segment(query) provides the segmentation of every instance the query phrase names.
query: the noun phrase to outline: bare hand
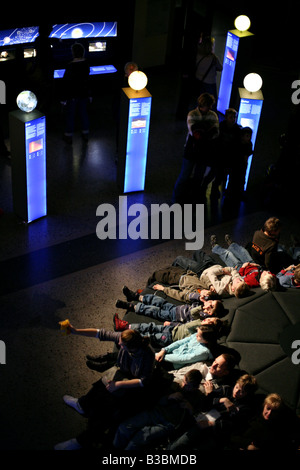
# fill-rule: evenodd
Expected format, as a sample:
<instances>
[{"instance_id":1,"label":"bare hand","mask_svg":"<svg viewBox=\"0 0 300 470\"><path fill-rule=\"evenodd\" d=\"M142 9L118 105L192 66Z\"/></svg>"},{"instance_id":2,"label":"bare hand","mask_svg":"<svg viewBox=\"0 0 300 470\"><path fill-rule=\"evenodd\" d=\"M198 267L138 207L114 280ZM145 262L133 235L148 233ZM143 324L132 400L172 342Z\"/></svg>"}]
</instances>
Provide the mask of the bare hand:
<instances>
[{"instance_id":1,"label":"bare hand","mask_svg":"<svg viewBox=\"0 0 300 470\"><path fill-rule=\"evenodd\" d=\"M157 284L153 286L154 291L155 290L159 290L163 291L164 290L164 286L160 285L161 284Z\"/></svg>"},{"instance_id":2,"label":"bare hand","mask_svg":"<svg viewBox=\"0 0 300 470\"><path fill-rule=\"evenodd\" d=\"M118 388L115 381L109 381L106 386L106 389L110 392L112 393L113 392L117 390Z\"/></svg>"},{"instance_id":3,"label":"bare hand","mask_svg":"<svg viewBox=\"0 0 300 470\"><path fill-rule=\"evenodd\" d=\"M207 395L213 391L214 387L212 382L211 381L207 381L203 383L205 391L205 392Z\"/></svg>"},{"instance_id":4,"label":"bare hand","mask_svg":"<svg viewBox=\"0 0 300 470\"><path fill-rule=\"evenodd\" d=\"M159 362L161 362L163 360L166 353L165 350L161 350L161 351L155 354L155 359Z\"/></svg>"}]
</instances>

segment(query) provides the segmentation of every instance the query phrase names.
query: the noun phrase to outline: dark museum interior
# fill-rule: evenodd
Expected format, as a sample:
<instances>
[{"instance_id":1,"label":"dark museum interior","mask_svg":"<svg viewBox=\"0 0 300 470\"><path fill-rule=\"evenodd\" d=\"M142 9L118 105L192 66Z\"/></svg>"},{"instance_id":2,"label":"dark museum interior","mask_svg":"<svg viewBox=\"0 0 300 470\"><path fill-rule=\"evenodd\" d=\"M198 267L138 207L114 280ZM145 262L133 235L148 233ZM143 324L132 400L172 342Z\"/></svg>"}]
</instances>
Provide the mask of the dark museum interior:
<instances>
[{"instance_id":1,"label":"dark museum interior","mask_svg":"<svg viewBox=\"0 0 300 470\"><path fill-rule=\"evenodd\" d=\"M242 5L235 0L227 4L205 0L130 0L96 4L67 8L51 3L41 16L38 8L18 12L0 20L0 79L5 85L5 100L0 103L1 131L7 154L2 151L0 158L0 255L1 276L0 291L1 344L5 346L5 360L0 358L1 388L0 415L1 419L0 450L53 450L56 443L77 436L86 422L64 404L62 398L67 393L76 397L86 393L100 375L86 366L86 354L103 354L113 349L111 344L93 339L62 335L58 322L67 319L78 328L105 328L112 331L116 300L121 298L124 284L135 290L146 288L148 277L156 270L170 265L178 255L192 257L184 238L132 239L99 239L96 232L99 216L96 209L103 204L115 207L118 222L120 196L127 196L127 205L140 204L149 210L153 204L172 204L173 189L180 172L187 133L187 113L196 107L195 98L186 99L186 67L193 48L201 35L215 37L215 52L222 64L228 30L234 30L234 19L243 13L251 19L249 46L240 58L229 106L239 109L239 88L243 88L243 77L250 73L258 73L262 78L263 102L247 187L242 199L226 198L225 191L217 200L210 197L211 185L201 200L187 202L204 204L204 251L211 255L210 237L214 233L223 246L225 233L245 247L251 242L253 233L271 216L277 216L283 223L279 242L288 249L292 245L291 234L300 237L300 224L297 210L300 160L299 134L300 122L300 65L299 61L300 39L298 25L299 3L287 0L279 10L274 4L262 9L260 1ZM279 392L290 407L300 415L300 366L284 367L286 376L279 376L287 360L278 343L282 329L291 323L300 326L300 293L295 291L264 294L272 297L271 304L252 306L259 319L254 325L254 339L239 340L237 313L248 318L248 312L231 305L232 332L224 342L244 353L244 343L266 347L265 364L261 365L258 351L253 364L250 351L245 348L247 357L240 365L262 375L261 393ZM46 149L47 214L29 223L16 214L12 182L13 150L19 143L12 142L10 115L17 110L16 98L22 90L31 90L37 97L37 110L46 117ZM120 107L121 88L129 86L124 76L124 65L132 60L148 77L147 89L152 97L145 183L143 190L124 193L118 182L119 167L125 157L119 137L124 128ZM53 75L55 70L64 70L71 58L71 45L78 41L84 46L90 66L102 71L90 77L89 128L88 142L81 137L79 118L76 122L71 145L64 139L65 113L62 95L62 77ZM90 47L90 38L49 38L53 25L80 24L92 22L112 22L117 24L116 34L103 40L100 50L95 52ZM10 45L2 39L2 31L24 28L29 30L34 26L40 27L36 41ZM274 307L274 325L279 325L276 339L261 335L260 310ZM44 88L41 84L37 61L39 52L51 71L51 79ZM225 116L219 112L220 123ZM219 72L217 79L218 88L221 76ZM38 55L30 55L35 48Z\"/></svg>"}]
</instances>

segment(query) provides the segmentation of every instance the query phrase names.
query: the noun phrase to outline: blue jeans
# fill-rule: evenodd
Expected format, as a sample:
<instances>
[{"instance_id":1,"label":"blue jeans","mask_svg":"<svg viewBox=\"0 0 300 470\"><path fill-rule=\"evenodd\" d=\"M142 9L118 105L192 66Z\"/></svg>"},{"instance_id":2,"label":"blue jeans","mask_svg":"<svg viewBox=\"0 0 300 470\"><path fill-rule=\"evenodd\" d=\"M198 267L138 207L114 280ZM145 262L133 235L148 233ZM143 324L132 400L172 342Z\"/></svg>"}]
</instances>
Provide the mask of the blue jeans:
<instances>
[{"instance_id":1,"label":"blue jeans","mask_svg":"<svg viewBox=\"0 0 300 470\"><path fill-rule=\"evenodd\" d=\"M194 272L194 273L198 273L199 269L203 266L201 264L194 260L190 258L185 257L180 255L176 257L172 264L173 266L177 266L181 267L186 270L190 270Z\"/></svg>"},{"instance_id":2,"label":"blue jeans","mask_svg":"<svg viewBox=\"0 0 300 470\"><path fill-rule=\"evenodd\" d=\"M137 450L146 445L161 438L168 436L174 429L174 425L164 419L164 418L156 408L144 411L136 415L120 424L115 435L113 444L118 449L133 450Z\"/></svg>"},{"instance_id":3,"label":"blue jeans","mask_svg":"<svg viewBox=\"0 0 300 470\"><path fill-rule=\"evenodd\" d=\"M143 301L136 304L135 308L135 312L161 321L176 321L176 305L169 303L161 297L154 294L147 294L143 296Z\"/></svg>"},{"instance_id":4,"label":"blue jeans","mask_svg":"<svg viewBox=\"0 0 300 470\"><path fill-rule=\"evenodd\" d=\"M237 244L234 242L229 245L228 249L222 248L217 244L212 247L212 252L220 256L220 257L227 267L235 267L238 271L245 262L254 262L249 253L243 246Z\"/></svg>"},{"instance_id":5,"label":"blue jeans","mask_svg":"<svg viewBox=\"0 0 300 470\"><path fill-rule=\"evenodd\" d=\"M148 323L141 323L135 324L131 323L131 329L138 330L142 336L151 336L151 343L154 343L155 346L163 347L168 345L172 343L172 332L175 327L171 325L167 326L162 325L158 325L153 322Z\"/></svg>"}]
</instances>

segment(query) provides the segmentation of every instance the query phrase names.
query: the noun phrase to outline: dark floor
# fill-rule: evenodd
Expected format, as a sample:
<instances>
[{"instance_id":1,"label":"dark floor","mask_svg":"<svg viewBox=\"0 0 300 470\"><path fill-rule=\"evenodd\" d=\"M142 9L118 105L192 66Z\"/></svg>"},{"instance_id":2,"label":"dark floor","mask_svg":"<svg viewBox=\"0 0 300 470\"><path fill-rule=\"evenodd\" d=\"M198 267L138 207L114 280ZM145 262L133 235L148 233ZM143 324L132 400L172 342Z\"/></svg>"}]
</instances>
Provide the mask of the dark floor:
<instances>
[{"instance_id":1,"label":"dark floor","mask_svg":"<svg viewBox=\"0 0 300 470\"><path fill-rule=\"evenodd\" d=\"M96 238L97 210L98 204L109 203L118 206L119 192L116 183L115 123L112 112L112 94L103 92L100 84L90 108L91 132L89 143L83 145L79 134L75 136L73 146L69 146L62 141L63 119L59 102L54 99L47 117L47 154L48 216L29 224L24 224L14 215L12 205L10 160L2 158L0 162L0 206L5 213L0 217L1 313L1 340L6 344L6 364L1 364L1 450L51 450L56 443L75 436L85 424L82 418L63 404L62 397L66 392L77 396L87 391L98 374L85 366L85 354L110 351L110 345L79 337L63 337L59 331L58 322L68 317L75 327L102 327L111 328L116 299L120 297L124 283L133 288L144 287L148 277L156 268L170 264L177 254L191 255L185 249L185 240L132 241L100 240ZM300 233L299 217L292 210L266 201L264 188L268 166L279 158L279 135L286 130L291 109L290 96L291 77L281 74L280 70L264 70L265 100L246 200L236 205L226 204L221 200L213 207L208 196L205 208L204 249L209 251L209 236L216 232L221 242L229 231L238 242L246 245L253 233L269 215L278 215L283 221L282 242L289 247L291 233ZM182 154L186 133L186 120L176 118L179 87L179 78L174 72L163 69L148 70L148 88L153 97L146 186L145 191L128 195L128 205L138 202L149 206L154 203L170 203L172 190L181 165ZM275 102L272 96L279 82L282 93ZM277 112L286 106L286 113Z\"/></svg>"}]
</instances>

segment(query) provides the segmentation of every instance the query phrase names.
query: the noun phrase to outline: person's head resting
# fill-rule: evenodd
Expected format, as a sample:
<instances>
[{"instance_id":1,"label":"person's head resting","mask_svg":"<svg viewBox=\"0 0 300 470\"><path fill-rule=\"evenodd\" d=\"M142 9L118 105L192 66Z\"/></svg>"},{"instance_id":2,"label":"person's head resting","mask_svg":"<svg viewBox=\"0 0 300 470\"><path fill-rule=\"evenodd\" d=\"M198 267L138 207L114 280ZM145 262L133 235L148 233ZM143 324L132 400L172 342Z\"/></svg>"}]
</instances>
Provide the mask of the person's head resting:
<instances>
[{"instance_id":1,"label":"person's head resting","mask_svg":"<svg viewBox=\"0 0 300 470\"><path fill-rule=\"evenodd\" d=\"M197 331L196 335L199 342L207 344L208 346L209 347L215 344L217 340L217 332L214 326L205 324L198 327L197 326Z\"/></svg>"},{"instance_id":2,"label":"person's head resting","mask_svg":"<svg viewBox=\"0 0 300 470\"><path fill-rule=\"evenodd\" d=\"M278 238L282 225L281 220L275 217L270 217L270 218L266 220L263 226L263 232L268 236L271 238Z\"/></svg>"},{"instance_id":3,"label":"person's head resting","mask_svg":"<svg viewBox=\"0 0 300 470\"><path fill-rule=\"evenodd\" d=\"M148 346L150 342L149 337L144 337L136 330L130 329L129 329L122 331L122 332L120 336L120 343L119 341L120 346L126 349L130 352L133 352L146 347Z\"/></svg>"},{"instance_id":4,"label":"person's head resting","mask_svg":"<svg viewBox=\"0 0 300 470\"><path fill-rule=\"evenodd\" d=\"M256 378L252 375L248 374L244 374L237 380L233 389L233 393L232 394L234 399L240 399L254 394L257 389L257 382Z\"/></svg>"},{"instance_id":5,"label":"person's head resting","mask_svg":"<svg viewBox=\"0 0 300 470\"><path fill-rule=\"evenodd\" d=\"M277 417L282 409L283 409L284 405L283 401L280 395L276 393L270 393L265 399L263 403L263 408L262 415L264 419L268 421Z\"/></svg>"},{"instance_id":6,"label":"person's head resting","mask_svg":"<svg viewBox=\"0 0 300 470\"><path fill-rule=\"evenodd\" d=\"M221 300L216 300L208 299L210 300L205 300L203 303L203 308L202 306L203 312L204 312L210 316L222 316L222 315L224 312L224 306Z\"/></svg>"},{"instance_id":7,"label":"person's head resting","mask_svg":"<svg viewBox=\"0 0 300 470\"><path fill-rule=\"evenodd\" d=\"M186 390L194 390L198 389L202 379L202 375L200 371L197 369L190 369L184 376L181 383L181 387Z\"/></svg>"},{"instance_id":8,"label":"person's head resting","mask_svg":"<svg viewBox=\"0 0 300 470\"><path fill-rule=\"evenodd\" d=\"M230 286L231 294L238 298L242 298L248 295L250 291L250 289L247 283L241 278L237 276L232 281Z\"/></svg>"},{"instance_id":9,"label":"person's head resting","mask_svg":"<svg viewBox=\"0 0 300 470\"><path fill-rule=\"evenodd\" d=\"M215 316L211 316L204 318L201 322L201 326L206 325L212 325L215 331L217 338L221 337L223 335L223 331L226 331L224 327L224 323L227 324L227 322L224 322L219 318Z\"/></svg>"},{"instance_id":10,"label":"person's head resting","mask_svg":"<svg viewBox=\"0 0 300 470\"><path fill-rule=\"evenodd\" d=\"M198 97L197 102L198 107L200 111L200 112L204 114L208 112L212 107L215 102L215 100L214 96L208 93L203 93Z\"/></svg>"},{"instance_id":11,"label":"person's head resting","mask_svg":"<svg viewBox=\"0 0 300 470\"><path fill-rule=\"evenodd\" d=\"M218 378L226 376L230 374L233 370L236 365L236 359L232 354L226 353L224 353L215 358L215 359L210 367L210 372L214 377L218 377Z\"/></svg>"},{"instance_id":12,"label":"person's head resting","mask_svg":"<svg viewBox=\"0 0 300 470\"><path fill-rule=\"evenodd\" d=\"M277 284L276 277L269 271L265 270L261 272L259 283L261 288L266 291L272 291L276 290Z\"/></svg>"},{"instance_id":13,"label":"person's head resting","mask_svg":"<svg viewBox=\"0 0 300 470\"><path fill-rule=\"evenodd\" d=\"M82 59L84 57L85 51L85 50L82 44L78 43L74 43L71 48L73 57L76 59Z\"/></svg>"}]
</instances>

